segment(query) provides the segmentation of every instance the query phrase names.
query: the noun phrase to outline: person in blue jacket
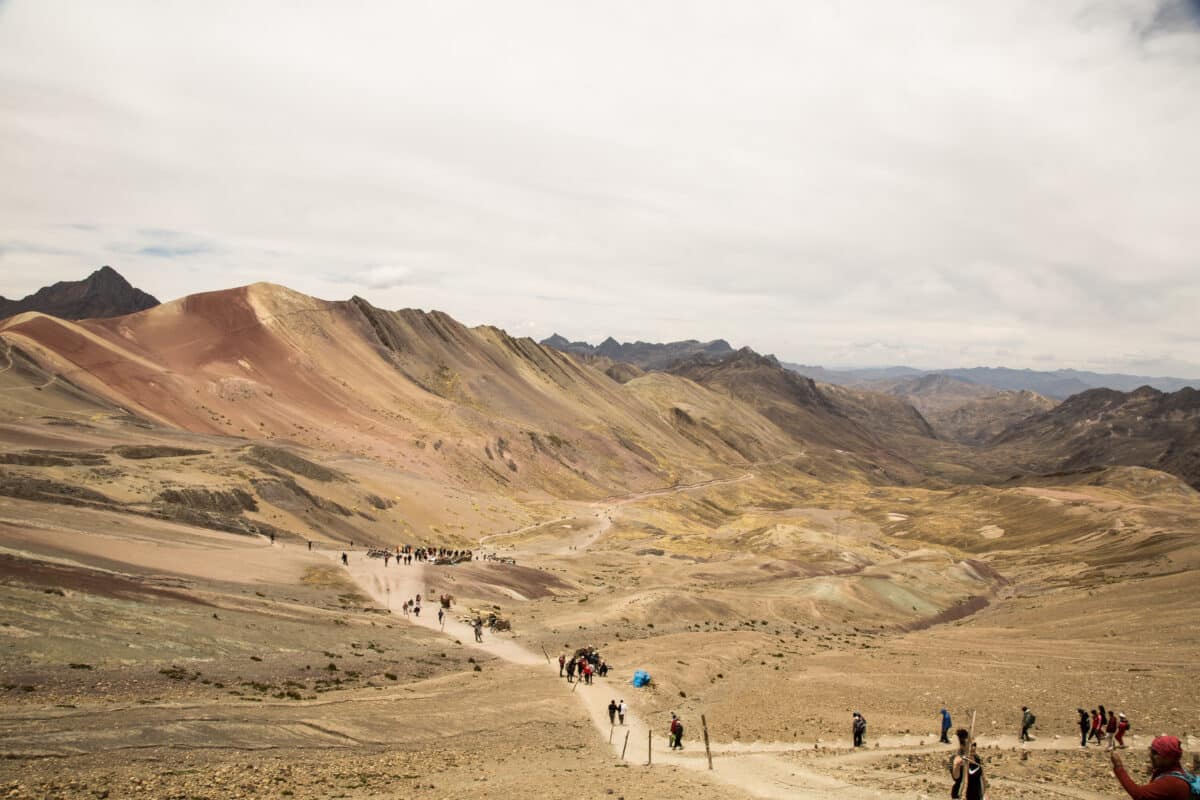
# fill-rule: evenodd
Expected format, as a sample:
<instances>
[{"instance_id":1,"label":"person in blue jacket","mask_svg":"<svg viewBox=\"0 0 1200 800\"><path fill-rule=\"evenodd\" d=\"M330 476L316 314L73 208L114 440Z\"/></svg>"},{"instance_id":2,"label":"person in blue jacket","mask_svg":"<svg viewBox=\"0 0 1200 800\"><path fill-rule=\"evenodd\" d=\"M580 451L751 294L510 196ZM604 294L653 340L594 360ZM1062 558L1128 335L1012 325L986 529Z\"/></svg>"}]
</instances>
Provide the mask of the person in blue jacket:
<instances>
[{"instance_id":1,"label":"person in blue jacket","mask_svg":"<svg viewBox=\"0 0 1200 800\"><path fill-rule=\"evenodd\" d=\"M943 708L940 710L941 720L941 734L940 743L951 743L948 737L948 733L952 726L951 716L947 709Z\"/></svg>"}]
</instances>

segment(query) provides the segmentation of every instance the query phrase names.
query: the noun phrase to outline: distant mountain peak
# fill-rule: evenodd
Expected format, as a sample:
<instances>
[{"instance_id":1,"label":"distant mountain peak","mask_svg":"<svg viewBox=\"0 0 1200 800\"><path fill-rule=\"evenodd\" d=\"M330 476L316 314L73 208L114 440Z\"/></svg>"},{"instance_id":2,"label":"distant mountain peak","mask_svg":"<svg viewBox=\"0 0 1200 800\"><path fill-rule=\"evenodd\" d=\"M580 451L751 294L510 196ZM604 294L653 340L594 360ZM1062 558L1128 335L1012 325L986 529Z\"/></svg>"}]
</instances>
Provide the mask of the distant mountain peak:
<instances>
[{"instance_id":1,"label":"distant mountain peak","mask_svg":"<svg viewBox=\"0 0 1200 800\"><path fill-rule=\"evenodd\" d=\"M597 356L607 358L613 361L635 365L641 370L656 371L665 370L678 361L699 355L708 358L721 358L735 351L725 339L702 342L693 339L662 344L641 341L620 343L612 336L607 336L597 347L584 342L571 342L556 332L549 338L542 340L541 344L563 351L585 356Z\"/></svg>"},{"instance_id":2,"label":"distant mountain peak","mask_svg":"<svg viewBox=\"0 0 1200 800\"><path fill-rule=\"evenodd\" d=\"M0 318L6 318L27 311L34 311L69 320L114 317L137 312L160 305L156 298L134 287L111 266L104 265L80 281L55 283L19 300L10 300L0 297Z\"/></svg>"}]
</instances>

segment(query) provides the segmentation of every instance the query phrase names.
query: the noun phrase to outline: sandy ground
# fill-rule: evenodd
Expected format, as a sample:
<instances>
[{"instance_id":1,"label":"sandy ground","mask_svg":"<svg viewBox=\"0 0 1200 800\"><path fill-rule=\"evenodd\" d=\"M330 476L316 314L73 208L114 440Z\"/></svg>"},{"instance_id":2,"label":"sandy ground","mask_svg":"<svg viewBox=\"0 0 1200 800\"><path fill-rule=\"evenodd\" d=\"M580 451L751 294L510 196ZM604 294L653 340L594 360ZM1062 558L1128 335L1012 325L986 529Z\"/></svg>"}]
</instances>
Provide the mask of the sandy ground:
<instances>
[{"instance_id":1,"label":"sandy ground","mask_svg":"<svg viewBox=\"0 0 1200 800\"><path fill-rule=\"evenodd\" d=\"M996 797L1120 797L1103 754L1074 740L1074 708L1104 702L1134 720L1128 760L1138 772L1147 736L1165 730L1195 735L1200 681L1193 633L1200 505L1191 494L1146 497L1123 488L1068 485L1048 491L900 488L819 480L788 463L760 465L738 475L580 502L496 500L423 483L405 484L427 512L442 504L443 544L460 547L469 530L484 550L516 559L445 567L388 565L348 542L350 530L370 531L367 541L416 543L413 514L380 465L339 458L339 480L286 473L297 488L282 505L261 501L254 517L290 530L275 541L104 507L0 496L0 794L16 797L549 797L706 798L933 797L946 792L945 747L935 742L936 711L944 705L963 723L973 711ZM105 463L6 468L7 473L94 489L143 511L163 487L286 486L281 470L247 461L243 443L196 439L210 454L167 461L134 461L113 454L120 430L55 428L54 451L102 452ZM590 686L568 685L550 659L585 644L599 647L613 671ZM514 625L477 643L462 616L470 609L495 610ZM1020 705L1038 712L1037 741L1015 742ZM665 749L669 713L679 713L688 731L682 753ZM850 747L848 718L857 709L869 719L867 749ZM614 698L630 704L626 725L610 727L606 706ZM428 597L456 597L443 628ZM27 453L29 427L14 426L9 452ZM635 690L628 681L639 667L654 675L652 686ZM418 592L423 599L420 619L398 612ZM708 722L713 769L703 751L701 715Z\"/></svg>"}]
</instances>

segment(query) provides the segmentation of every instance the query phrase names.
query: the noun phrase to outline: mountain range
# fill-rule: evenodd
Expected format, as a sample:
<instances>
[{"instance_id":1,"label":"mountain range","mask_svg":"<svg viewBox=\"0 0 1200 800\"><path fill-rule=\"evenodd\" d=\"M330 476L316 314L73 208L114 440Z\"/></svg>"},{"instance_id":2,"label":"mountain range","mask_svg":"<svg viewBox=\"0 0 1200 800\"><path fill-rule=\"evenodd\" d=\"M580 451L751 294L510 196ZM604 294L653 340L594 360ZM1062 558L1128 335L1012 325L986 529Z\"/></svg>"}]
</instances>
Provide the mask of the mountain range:
<instances>
[{"instance_id":1,"label":"mountain range","mask_svg":"<svg viewBox=\"0 0 1200 800\"><path fill-rule=\"evenodd\" d=\"M381 310L360 298L328 303L270 283L194 295L123 316L74 321L35 311L18 312L0 325L9 362L30 365L6 377L41 382L39 390L87 395L94 406L119 407L138 419L193 431L292 441L310 447L337 447L459 486L582 497L634 490L672 480L727 474L736 465L778 459L799 451L838 454L868 478L908 484L928 480L991 479L1023 473L1130 463L1166 470L1200 486L1194 390L1090 390L1059 404L1031 392L997 389L950 375L895 376L853 385L821 384L745 347L736 351L724 340L621 345L611 339L578 355L488 326L469 328L440 312ZM120 285L107 268L88 279L92 287Z\"/></svg>"}]
</instances>

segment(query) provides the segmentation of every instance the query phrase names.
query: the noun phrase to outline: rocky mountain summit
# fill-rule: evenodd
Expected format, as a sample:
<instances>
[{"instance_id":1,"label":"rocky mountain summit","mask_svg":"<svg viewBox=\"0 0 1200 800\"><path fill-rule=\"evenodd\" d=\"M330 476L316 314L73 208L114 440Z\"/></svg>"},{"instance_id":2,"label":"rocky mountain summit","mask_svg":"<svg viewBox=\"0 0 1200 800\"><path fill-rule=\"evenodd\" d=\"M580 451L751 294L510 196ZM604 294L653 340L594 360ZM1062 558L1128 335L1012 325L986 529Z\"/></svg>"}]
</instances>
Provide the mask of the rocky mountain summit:
<instances>
[{"instance_id":1,"label":"rocky mountain summit","mask_svg":"<svg viewBox=\"0 0 1200 800\"><path fill-rule=\"evenodd\" d=\"M19 300L10 300L0 296L0 320L23 312L34 311L65 319L76 320L114 317L137 312L157 306L159 302L155 297L134 287L111 266L103 266L81 281L63 281L44 288Z\"/></svg>"},{"instance_id":2,"label":"rocky mountain summit","mask_svg":"<svg viewBox=\"0 0 1200 800\"><path fill-rule=\"evenodd\" d=\"M732 346L722 338L702 343L694 339L667 343L652 343L640 341L629 343L620 343L610 336L597 346L582 341L572 342L556 333L539 343L557 350L578 355L604 357L616 362L632 364L644 370L664 370L680 360L698 355L714 358L721 358L734 352Z\"/></svg>"}]
</instances>

